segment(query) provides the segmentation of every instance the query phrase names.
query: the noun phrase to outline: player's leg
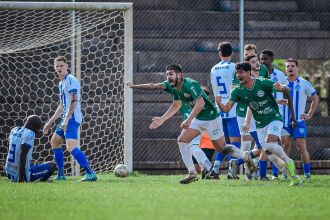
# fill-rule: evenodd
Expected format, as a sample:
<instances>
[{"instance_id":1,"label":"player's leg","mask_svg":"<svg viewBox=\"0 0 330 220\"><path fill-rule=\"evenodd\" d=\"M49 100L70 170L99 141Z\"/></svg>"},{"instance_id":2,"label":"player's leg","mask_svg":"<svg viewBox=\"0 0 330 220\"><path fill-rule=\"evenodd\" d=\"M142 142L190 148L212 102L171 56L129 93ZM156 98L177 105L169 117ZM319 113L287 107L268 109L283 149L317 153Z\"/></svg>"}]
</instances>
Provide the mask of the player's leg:
<instances>
[{"instance_id":1,"label":"player's leg","mask_svg":"<svg viewBox=\"0 0 330 220\"><path fill-rule=\"evenodd\" d=\"M215 159L214 162L213 167L213 171L212 175L216 178L218 178L220 171L221 163L225 160L226 156L226 155L218 151L216 151ZM230 142L229 137L229 135L227 127L227 119L225 118L221 118L221 122L222 128L226 142L226 143Z\"/></svg>"},{"instance_id":2,"label":"player's leg","mask_svg":"<svg viewBox=\"0 0 330 220\"><path fill-rule=\"evenodd\" d=\"M198 174L199 173L197 169L199 168L202 170L207 169L212 166L211 162L203 150L199 147L201 135L200 135L195 138L194 138L190 144L190 150L193 156L193 160L194 164L195 164L195 168L197 167L195 162L196 161L197 162L199 166L198 167L196 170ZM195 160L194 162L194 158Z\"/></svg>"},{"instance_id":3,"label":"player's leg","mask_svg":"<svg viewBox=\"0 0 330 220\"><path fill-rule=\"evenodd\" d=\"M228 118L227 121L227 126L230 142L230 144L234 145L236 148L240 149L241 147L241 140L240 142L241 137L240 135L239 128L237 120L237 118L235 117L231 118ZM229 171L228 174L228 179L233 178L233 177ZM229 161L236 158L230 155L229 157ZM236 179L238 179L238 176L236 176ZM244 149L243 151L245 152Z\"/></svg>"},{"instance_id":4,"label":"player's leg","mask_svg":"<svg viewBox=\"0 0 330 220\"><path fill-rule=\"evenodd\" d=\"M293 136L295 139L297 147L301 155L301 156L303 163L304 176L306 179L310 179L310 159L309 154L307 150L306 141L306 135L307 129L306 125L304 121L302 121L298 123L296 128L293 129Z\"/></svg>"},{"instance_id":5,"label":"player's leg","mask_svg":"<svg viewBox=\"0 0 330 220\"><path fill-rule=\"evenodd\" d=\"M56 168L57 165L53 162L49 162L47 163L41 164L33 166L30 167L30 180L28 181L33 182L38 180L41 181L47 181L54 172L55 172Z\"/></svg>"},{"instance_id":6,"label":"player's leg","mask_svg":"<svg viewBox=\"0 0 330 220\"><path fill-rule=\"evenodd\" d=\"M61 145L65 139L65 135L64 132L61 127L59 123L51 139L51 144L54 154L54 159L57 166L57 171L58 169L57 176L53 179L58 180L64 180L66 179L64 173L64 153L63 149Z\"/></svg>"},{"instance_id":7,"label":"player's leg","mask_svg":"<svg viewBox=\"0 0 330 220\"><path fill-rule=\"evenodd\" d=\"M291 137L293 133L293 132L292 128L288 127L283 127L281 136L281 140L283 149L287 155L289 155L291 150ZM287 179L287 176L284 174L282 174L282 178L285 179Z\"/></svg>"},{"instance_id":8,"label":"player's leg","mask_svg":"<svg viewBox=\"0 0 330 220\"><path fill-rule=\"evenodd\" d=\"M192 157L196 172L198 173L196 174L200 174L201 173L201 169L202 169L199 163L195 157L195 155L199 153L199 150L201 150L199 146L200 145L200 141L201 135L198 136L192 140L191 145L192 145L191 149L192 153Z\"/></svg>"},{"instance_id":9,"label":"player's leg","mask_svg":"<svg viewBox=\"0 0 330 220\"><path fill-rule=\"evenodd\" d=\"M93 170L91 168L87 159L85 155L80 149L80 131L79 126L81 125L73 120L69 120L65 134L67 148L68 150L73 156L76 159L80 166L82 168L85 170L86 174L81 180L82 181L96 181L97 177Z\"/></svg>"}]
</instances>

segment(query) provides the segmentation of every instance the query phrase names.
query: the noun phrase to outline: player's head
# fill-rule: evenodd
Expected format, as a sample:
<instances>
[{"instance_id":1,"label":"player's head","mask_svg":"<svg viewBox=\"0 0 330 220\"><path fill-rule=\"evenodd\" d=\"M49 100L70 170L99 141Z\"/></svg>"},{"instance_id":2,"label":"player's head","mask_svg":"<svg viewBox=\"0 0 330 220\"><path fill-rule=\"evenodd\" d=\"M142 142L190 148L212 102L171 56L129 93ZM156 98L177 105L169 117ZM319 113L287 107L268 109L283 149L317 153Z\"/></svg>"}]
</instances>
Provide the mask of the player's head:
<instances>
[{"instance_id":1,"label":"player's head","mask_svg":"<svg viewBox=\"0 0 330 220\"><path fill-rule=\"evenodd\" d=\"M274 54L272 50L266 49L262 51L260 55L260 59L261 63L268 67L271 67L272 63L274 59Z\"/></svg>"},{"instance_id":2,"label":"player's head","mask_svg":"<svg viewBox=\"0 0 330 220\"><path fill-rule=\"evenodd\" d=\"M67 74L68 64L67 60L64 56L61 56L57 57L54 61L54 67L56 72L61 79L63 79L66 74Z\"/></svg>"},{"instance_id":3,"label":"player's head","mask_svg":"<svg viewBox=\"0 0 330 220\"><path fill-rule=\"evenodd\" d=\"M208 97L210 93L210 91L207 87L203 86L201 86L202 90L205 92Z\"/></svg>"},{"instance_id":4,"label":"player's head","mask_svg":"<svg viewBox=\"0 0 330 220\"><path fill-rule=\"evenodd\" d=\"M260 70L260 66L259 61L256 55L252 54L247 56L243 59L246 61L250 62L251 66L251 70L255 71L259 71Z\"/></svg>"},{"instance_id":5,"label":"player's head","mask_svg":"<svg viewBox=\"0 0 330 220\"><path fill-rule=\"evenodd\" d=\"M221 57L230 57L232 54L233 50L232 46L230 42L224 42L220 43L218 47L219 55Z\"/></svg>"},{"instance_id":6,"label":"player's head","mask_svg":"<svg viewBox=\"0 0 330 220\"><path fill-rule=\"evenodd\" d=\"M24 127L29 129L35 132L36 135L40 130L42 126L42 122L39 116L35 115L30 115L27 119L24 125Z\"/></svg>"},{"instance_id":7,"label":"player's head","mask_svg":"<svg viewBox=\"0 0 330 220\"><path fill-rule=\"evenodd\" d=\"M176 87L176 86L180 84L177 84L182 82L182 70L181 66L176 64L174 64L166 66L166 73L168 82L170 83L172 87Z\"/></svg>"},{"instance_id":8,"label":"player's head","mask_svg":"<svg viewBox=\"0 0 330 220\"><path fill-rule=\"evenodd\" d=\"M298 61L294 59L290 58L288 59L287 59L285 63L285 67L286 73L288 77L293 77L297 76L298 72Z\"/></svg>"},{"instance_id":9,"label":"player's head","mask_svg":"<svg viewBox=\"0 0 330 220\"><path fill-rule=\"evenodd\" d=\"M248 44L244 46L244 57L247 57L249 55L256 55L257 57L257 49L256 45L252 44Z\"/></svg>"},{"instance_id":10,"label":"player's head","mask_svg":"<svg viewBox=\"0 0 330 220\"><path fill-rule=\"evenodd\" d=\"M239 62L235 64L236 75L241 84L244 85L251 79L251 66L249 62L247 61L242 61L244 62Z\"/></svg>"}]
</instances>

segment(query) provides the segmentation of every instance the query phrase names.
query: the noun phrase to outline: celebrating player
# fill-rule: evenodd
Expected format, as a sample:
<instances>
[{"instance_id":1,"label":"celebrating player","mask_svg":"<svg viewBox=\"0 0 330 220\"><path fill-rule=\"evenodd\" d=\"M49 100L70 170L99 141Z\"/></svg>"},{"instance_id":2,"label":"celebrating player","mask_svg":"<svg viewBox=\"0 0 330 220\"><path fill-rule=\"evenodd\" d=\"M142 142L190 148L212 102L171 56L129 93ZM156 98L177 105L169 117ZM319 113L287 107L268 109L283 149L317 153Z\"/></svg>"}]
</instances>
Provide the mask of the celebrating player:
<instances>
[{"instance_id":1,"label":"celebrating player","mask_svg":"<svg viewBox=\"0 0 330 220\"><path fill-rule=\"evenodd\" d=\"M42 123L40 117L36 115L30 115L27 119L23 127L16 127L12 129L9 138L9 149L6 161L5 168L6 173L9 179L14 182L33 182L37 180L45 181L55 172L56 166L54 162L50 162L38 165L31 165L32 155L34 147L34 140L36 136L42 127Z\"/></svg>"},{"instance_id":2,"label":"celebrating player","mask_svg":"<svg viewBox=\"0 0 330 220\"><path fill-rule=\"evenodd\" d=\"M298 185L302 183L301 179L296 175L294 161L287 156L282 148L277 142L281 135L281 130L283 126L282 117L279 111L277 103L273 96L273 89L279 92L283 92L288 100L289 106L291 110L291 118L293 124L295 122L292 103L289 93L289 89L287 86L275 83L267 79L255 78L251 77L251 66L249 62L245 61L235 65L237 77L240 82L240 84L235 87L231 94L231 97L224 105L221 100L221 96L217 97L216 101L222 111L227 112L233 107L235 102L244 102L249 106L252 111L256 124L259 140L263 150L270 156L274 154L285 162L285 167L279 167L279 169L283 169L287 168L292 179L290 185Z\"/></svg>"},{"instance_id":3,"label":"celebrating player","mask_svg":"<svg viewBox=\"0 0 330 220\"><path fill-rule=\"evenodd\" d=\"M60 103L55 113L45 125L43 130L44 134L47 134L53 123L61 116L61 121L58 125L55 132L52 137L51 143L54 153L54 157L58 170L58 174L55 180L65 180L64 171L64 153L61 145L64 140L66 141L67 150L71 153L85 171L86 173L84 177L79 181L96 181L97 177L90 167L90 166L84 153L80 149L80 131L79 127L82 122L82 116L80 100L80 83L75 77L67 72L68 68L68 64L66 58L61 55L54 60L54 68L60 79L59 87L60 93Z\"/></svg>"},{"instance_id":4,"label":"celebrating player","mask_svg":"<svg viewBox=\"0 0 330 220\"><path fill-rule=\"evenodd\" d=\"M309 82L298 75L298 61L294 59L288 59L285 63L286 68L286 72L289 82L290 94L293 101L295 108L295 118L297 121L297 127L293 128L289 119L290 110L284 106L283 110L284 124L284 128L282 131L282 141L283 147L286 153L289 154L291 147L291 137L294 138L298 149L301 155L303 162L304 177L307 179L310 179L310 160L306 145L306 136L307 128L305 122L311 118L315 112L318 105L319 101L316 91L313 87ZM305 109L307 98L308 96L311 100L310 108L307 114L305 114Z\"/></svg>"}]
</instances>

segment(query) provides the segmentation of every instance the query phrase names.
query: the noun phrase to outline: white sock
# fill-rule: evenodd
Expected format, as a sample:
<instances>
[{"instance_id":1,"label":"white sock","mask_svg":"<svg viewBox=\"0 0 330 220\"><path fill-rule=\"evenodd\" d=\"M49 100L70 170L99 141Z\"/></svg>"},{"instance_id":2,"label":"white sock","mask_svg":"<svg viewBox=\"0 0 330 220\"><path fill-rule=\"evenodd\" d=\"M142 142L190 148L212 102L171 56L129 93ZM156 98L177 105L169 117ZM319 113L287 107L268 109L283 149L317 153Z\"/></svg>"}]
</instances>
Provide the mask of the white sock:
<instances>
[{"instance_id":1,"label":"white sock","mask_svg":"<svg viewBox=\"0 0 330 220\"><path fill-rule=\"evenodd\" d=\"M279 158L279 157L274 154L270 154L272 155L268 155L268 157L269 161L270 161L276 165L276 166L283 174L288 175L288 171L286 167L285 162Z\"/></svg>"},{"instance_id":2,"label":"white sock","mask_svg":"<svg viewBox=\"0 0 330 220\"><path fill-rule=\"evenodd\" d=\"M192 157L192 153L190 149L191 146L189 144L181 142L178 142L179 148L182 158L183 161L186 167L187 168L189 173L192 173L197 174L197 172L193 163Z\"/></svg>"},{"instance_id":3,"label":"white sock","mask_svg":"<svg viewBox=\"0 0 330 220\"><path fill-rule=\"evenodd\" d=\"M241 146L241 150L244 151L249 151L251 148L251 143L253 142L249 141L242 141Z\"/></svg>"},{"instance_id":4,"label":"white sock","mask_svg":"<svg viewBox=\"0 0 330 220\"><path fill-rule=\"evenodd\" d=\"M212 165L208 158L207 157L204 152L200 147L196 145L192 145L190 148L191 151L193 155L197 161L203 171L204 167L205 168L209 171Z\"/></svg>"},{"instance_id":5,"label":"white sock","mask_svg":"<svg viewBox=\"0 0 330 220\"><path fill-rule=\"evenodd\" d=\"M214 163L213 170L217 175L219 172L220 168L220 164L221 164L220 160L215 160Z\"/></svg>"},{"instance_id":6,"label":"white sock","mask_svg":"<svg viewBox=\"0 0 330 220\"><path fill-rule=\"evenodd\" d=\"M270 142L265 144L265 148L267 149L277 156L286 163L293 161L286 155L286 154L281 146L274 142Z\"/></svg>"},{"instance_id":7,"label":"white sock","mask_svg":"<svg viewBox=\"0 0 330 220\"><path fill-rule=\"evenodd\" d=\"M244 152L236 147L236 146L228 144L225 147L225 151L228 151L225 153L227 153L237 158L241 158L245 161L247 160L245 152Z\"/></svg>"}]
</instances>

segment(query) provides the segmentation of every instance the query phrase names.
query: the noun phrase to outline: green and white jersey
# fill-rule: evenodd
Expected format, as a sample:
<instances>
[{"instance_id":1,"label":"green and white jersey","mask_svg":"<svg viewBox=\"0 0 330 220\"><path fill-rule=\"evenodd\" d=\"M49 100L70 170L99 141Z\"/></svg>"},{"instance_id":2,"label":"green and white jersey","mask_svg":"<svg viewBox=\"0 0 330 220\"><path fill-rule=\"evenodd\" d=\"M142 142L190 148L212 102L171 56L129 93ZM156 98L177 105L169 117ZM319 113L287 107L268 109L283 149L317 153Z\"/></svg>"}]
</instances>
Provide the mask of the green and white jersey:
<instances>
[{"instance_id":1,"label":"green and white jersey","mask_svg":"<svg viewBox=\"0 0 330 220\"><path fill-rule=\"evenodd\" d=\"M244 103L242 102L238 102L236 108L236 113L238 117L246 117L247 107L248 106ZM260 65L259 76L260 78L264 78L268 79L269 78L268 71L267 67L265 65L261 64ZM241 83L240 82L237 78L236 74L234 74L234 77L232 83L233 84L237 85Z\"/></svg>"},{"instance_id":2,"label":"green and white jersey","mask_svg":"<svg viewBox=\"0 0 330 220\"><path fill-rule=\"evenodd\" d=\"M183 101L180 109L180 112L182 116L182 119L183 121L187 119L189 116L191 112L191 108L185 103ZM168 81L167 80L160 83L163 85L164 89L164 91L168 92L173 98L173 89L174 89Z\"/></svg>"},{"instance_id":3,"label":"green and white jersey","mask_svg":"<svg viewBox=\"0 0 330 220\"><path fill-rule=\"evenodd\" d=\"M196 119L207 121L216 119L219 115L219 114L216 108L213 103L202 89L197 81L194 80L189 78L183 78L183 82L180 90L179 91L175 88L173 88L173 99L176 100L181 100L183 104L184 103L188 105L192 110L195 105L195 102L198 98L202 96L204 100L205 104L202 110L196 117Z\"/></svg>"},{"instance_id":4,"label":"green and white jersey","mask_svg":"<svg viewBox=\"0 0 330 220\"><path fill-rule=\"evenodd\" d=\"M282 121L282 117L279 111L279 109L275 99L273 96L274 88L274 82L270 80L262 78L255 78L254 84L252 89L248 89L241 84L238 84L232 91L230 100L234 102L240 103L240 102L244 103L249 106L252 111L256 124L256 128L262 128L264 127L273 121Z\"/></svg>"}]
</instances>

